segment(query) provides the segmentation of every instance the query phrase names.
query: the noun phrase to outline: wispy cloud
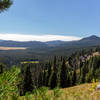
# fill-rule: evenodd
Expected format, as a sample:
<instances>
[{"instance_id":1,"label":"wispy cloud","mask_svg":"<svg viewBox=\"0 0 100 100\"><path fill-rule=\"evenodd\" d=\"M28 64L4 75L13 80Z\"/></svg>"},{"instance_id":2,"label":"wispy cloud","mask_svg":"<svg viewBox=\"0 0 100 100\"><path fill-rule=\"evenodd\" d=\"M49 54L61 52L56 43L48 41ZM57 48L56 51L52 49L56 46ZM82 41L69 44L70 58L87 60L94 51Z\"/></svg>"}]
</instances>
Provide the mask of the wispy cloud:
<instances>
[{"instance_id":1,"label":"wispy cloud","mask_svg":"<svg viewBox=\"0 0 100 100\"><path fill-rule=\"evenodd\" d=\"M69 41L77 40L80 40L81 38L82 37L71 36L57 35L30 35L16 34L0 34L0 39L4 40L8 40L21 41L42 41L42 42L56 40Z\"/></svg>"}]
</instances>

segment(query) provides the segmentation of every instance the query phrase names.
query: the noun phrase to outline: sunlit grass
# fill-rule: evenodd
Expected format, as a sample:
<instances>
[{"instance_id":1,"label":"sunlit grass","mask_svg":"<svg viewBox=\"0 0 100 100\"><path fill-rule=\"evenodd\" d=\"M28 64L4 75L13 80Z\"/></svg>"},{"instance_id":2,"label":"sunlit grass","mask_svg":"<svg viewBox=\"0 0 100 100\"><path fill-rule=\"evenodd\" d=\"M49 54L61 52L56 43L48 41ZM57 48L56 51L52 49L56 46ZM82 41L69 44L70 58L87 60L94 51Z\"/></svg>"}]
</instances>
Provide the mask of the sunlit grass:
<instances>
[{"instance_id":1,"label":"sunlit grass","mask_svg":"<svg viewBox=\"0 0 100 100\"><path fill-rule=\"evenodd\" d=\"M21 62L21 64L38 64L40 62L38 61L23 61L25 62Z\"/></svg>"},{"instance_id":2,"label":"sunlit grass","mask_svg":"<svg viewBox=\"0 0 100 100\"><path fill-rule=\"evenodd\" d=\"M48 91L48 93L46 93L46 96L49 97L45 99L41 99L41 97L42 93L38 95L32 94L27 96L19 97L18 100L96 100L100 100L100 91L92 90L91 92L92 84L82 84L84 85L80 85L73 87L62 89L61 88L59 93L56 94L61 94L56 98L56 95L55 96L51 94L55 92L53 91ZM57 92L56 90L55 93ZM39 98L40 95L40 99Z\"/></svg>"},{"instance_id":3,"label":"sunlit grass","mask_svg":"<svg viewBox=\"0 0 100 100\"><path fill-rule=\"evenodd\" d=\"M100 91L92 90L91 92L92 84L84 84L82 85L81 85L69 88L62 89L63 93L61 97L60 96L60 100L100 100Z\"/></svg>"}]
</instances>

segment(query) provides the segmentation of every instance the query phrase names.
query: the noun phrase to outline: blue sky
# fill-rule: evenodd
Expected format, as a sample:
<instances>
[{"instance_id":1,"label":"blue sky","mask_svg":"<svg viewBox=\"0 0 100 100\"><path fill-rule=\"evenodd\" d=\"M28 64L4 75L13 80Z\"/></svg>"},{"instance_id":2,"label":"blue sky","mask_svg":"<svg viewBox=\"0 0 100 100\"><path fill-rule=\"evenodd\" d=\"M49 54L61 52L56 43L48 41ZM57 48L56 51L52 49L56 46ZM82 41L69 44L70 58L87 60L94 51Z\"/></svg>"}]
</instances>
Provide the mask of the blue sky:
<instances>
[{"instance_id":1,"label":"blue sky","mask_svg":"<svg viewBox=\"0 0 100 100\"><path fill-rule=\"evenodd\" d=\"M84 37L92 35L96 35L100 36L100 0L14 0L14 3L11 8L7 11L0 14L0 34L25 34L30 35L57 35L83 37Z\"/></svg>"}]
</instances>

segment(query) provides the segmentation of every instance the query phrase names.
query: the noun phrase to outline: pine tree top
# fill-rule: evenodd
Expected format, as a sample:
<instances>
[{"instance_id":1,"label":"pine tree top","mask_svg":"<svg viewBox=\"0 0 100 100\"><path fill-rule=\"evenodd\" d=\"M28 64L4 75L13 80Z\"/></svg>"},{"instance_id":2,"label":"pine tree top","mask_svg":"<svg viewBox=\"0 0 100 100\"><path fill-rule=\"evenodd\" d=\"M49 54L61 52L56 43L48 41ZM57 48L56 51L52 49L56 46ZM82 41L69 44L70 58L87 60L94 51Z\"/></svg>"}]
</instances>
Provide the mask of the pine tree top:
<instances>
[{"instance_id":1,"label":"pine tree top","mask_svg":"<svg viewBox=\"0 0 100 100\"><path fill-rule=\"evenodd\" d=\"M13 3L12 0L0 0L0 13L3 12L3 11L8 9L12 4Z\"/></svg>"}]
</instances>

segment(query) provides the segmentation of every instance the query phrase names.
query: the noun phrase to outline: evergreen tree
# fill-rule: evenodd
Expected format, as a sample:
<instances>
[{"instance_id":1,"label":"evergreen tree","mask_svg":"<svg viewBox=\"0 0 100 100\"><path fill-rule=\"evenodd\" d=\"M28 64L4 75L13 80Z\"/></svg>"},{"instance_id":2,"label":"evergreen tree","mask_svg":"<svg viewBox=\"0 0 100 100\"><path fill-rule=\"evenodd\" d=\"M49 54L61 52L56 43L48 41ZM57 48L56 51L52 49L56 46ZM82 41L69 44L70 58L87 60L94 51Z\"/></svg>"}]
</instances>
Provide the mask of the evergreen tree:
<instances>
[{"instance_id":1,"label":"evergreen tree","mask_svg":"<svg viewBox=\"0 0 100 100\"><path fill-rule=\"evenodd\" d=\"M93 79L92 68L91 68L87 74L86 77L86 82L90 83L92 80Z\"/></svg>"},{"instance_id":2,"label":"evergreen tree","mask_svg":"<svg viewBox=\"0 0 100 100\"><path fill-rule=\"evenodd\" d=\"M57 87L57 73L53 72L52 77L50 83L50 88L53 89L56 87Z\"/></svg>"},{"instance_id":3,"label":"evergreen tree","mask_svg":"<svg viewBox=\"0 0 100 100\"><path fill-rule=\"evenodd\" d=\"M77 76L76 72L76 68L75 68L72 75L72 85L75 85L76 84Z\"/></svg>"},{"instance_id":4,"label":"evergreen tree","mask_svg":"<svg viewBox=\"0 0 100 100\"><path fill-rule=\"evenodd\" d=\"M57 87L57 78L58 80L57 76L58 72L57 71L57 60L55 55L54 60L52 73L50 79L50 86L52 90L54 88Z\"/></svg>"},{"instance_id":5,"label":"evergreen tree","mask_svg":"<svg viewBox=\"0 0 100 100\"><path fill-rule=\"evenodd\" d=\"M67 87L70 87L71 85L71 77L70 72L68 72L67 81Z\"/></svg>"},{"instance_id":6,"label":"evergreen tree","mask_svg":"<svg viewBox=\"0 0 100 100\"><path fill-rule=\"evenodd\" d=\"M44 68L43 75L43 86L46 86L46 82L47 76L46 77L47 73L45 69Z\"/></svg>"},{"instance_id":7,"label":"evergreen tree","mask_svg":"<svg viewBox=\"0 0 100 100\"><path fill-rule=\"evenodd\" d=\"M0 65L0 74L2 74L4 70L4 66L5 67L1 62Z\"/></svg>"},{"instance_id":8,"label":"evergreen tree","mask_svg":"<svg viewBox=\"0 0 100 100\"><path fill-rule=\"evenodd\" d=\"M0 12L1 12L8 9L12 4L12 1L10 0L0 0Z\"/></svg>"},{"instance_id":9,"label":"evergreen tree","mask_svg":"<svg viewBox=\"0 0 100 100\"><path fill-rule=\"evenodd\" d=\"M17 85L18 87L18 91L20 96L26 95L25 94L25 93L23 85L23 81L22 81Z\"/></svg>"},{"instance_id":10,"label":"evergreen tree","mask_svg":"<svg viewBox=\"0 0 100 100\"><path fill-rule=\"evenodd\" d=\"M50 86L49 85L50 76L52 72L52 66L49 62L48 64L47 74L46 81L46 86Z\"/></svg>"},{"instance_id":11,"label":"evergreen tree","mask_svg":"<svg viewBox=\"0 0 100 100\"><path fill-rule=\"evenodd\" d=\"M30 72L31 68L30 66L31 65L27 66L24 77L24 85L23 83L24 90L24 94L27 92L32 92L33 88L33 84L31 70Z\"/></svg>"},{"instance_id":12,"label":"evergreen tree","mask_svg":"<svg viewBox=\"0 0 100 100\"><path fill-rule=\"evenodd\" d=\"M80 72L80 77L81 75L81 69L83 65L83 64L80 60L80 66L79 64Z\"/></svg>"},{"instance_id":13,"label":"evergreen tree","mask_svg":"<svg viewBox=\"0 0 100 100\"><path fill-rule=\"evenodd\" d=\"M53 66L54 71L57 71L57 59L55 55L54 59Z\"/></svg>"},{"instance_id":14,"label":"evergreen tree","mask_svg":"<svg viewBox=\"0 0 100 100\"><path fill-rule=\"evenodd\" d=\"M68 75L68 71L67 67L65 63L65 59L63 59L63 62L61 67L60 80L60 85L63 89L64 88L68 86L67 82L69 81L67 81Z\"/></svg>"},{"instance_id":15,"label":"evergreen tree","mask_svg":"<svg viewBox=\"0 0 100 100\"><path fill-rule=\"evenodd\" d=\"M86 66L84 64L81 70L80 83L85 83L86 79L85 81L86 73Z\"/></svg>"},{"instance_id":16,"label":"evergreen tree","mask_svg":"<svg viewBox=\"0 0 100 100\"><path fill-rule=\"evenodd\" d=\"M41 71L39 75L38 82L38 87L42 87L43 85L43 72Z\"/></svg>"}]
</instances>

